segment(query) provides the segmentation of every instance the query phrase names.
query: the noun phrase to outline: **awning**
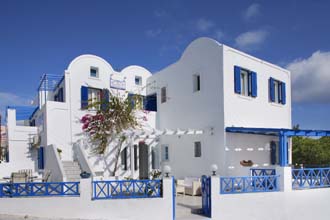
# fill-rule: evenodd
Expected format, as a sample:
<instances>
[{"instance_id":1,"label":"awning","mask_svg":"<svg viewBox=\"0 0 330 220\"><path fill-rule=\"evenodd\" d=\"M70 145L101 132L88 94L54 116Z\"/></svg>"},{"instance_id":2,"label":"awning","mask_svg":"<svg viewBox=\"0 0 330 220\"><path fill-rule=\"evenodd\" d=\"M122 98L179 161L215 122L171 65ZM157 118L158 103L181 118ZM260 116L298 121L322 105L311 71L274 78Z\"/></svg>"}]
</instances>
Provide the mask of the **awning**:
<instances>
[{"instance_id":1,"label":"awning","mask_svg":"<svg viewBox=\"0 0 330 220\"><path fill-rule=\"evenodd\" d=\"M319 137L330 136L330 131L328 130L305 130L295 129L275 128L261 128L241 127L227 127L225 132L236 133L254 134L261 135L265 135L278 136L283 135L287 137L298 136L302 136L309 137L313 136L314 137Z\"/></svg>"}]
</instances>

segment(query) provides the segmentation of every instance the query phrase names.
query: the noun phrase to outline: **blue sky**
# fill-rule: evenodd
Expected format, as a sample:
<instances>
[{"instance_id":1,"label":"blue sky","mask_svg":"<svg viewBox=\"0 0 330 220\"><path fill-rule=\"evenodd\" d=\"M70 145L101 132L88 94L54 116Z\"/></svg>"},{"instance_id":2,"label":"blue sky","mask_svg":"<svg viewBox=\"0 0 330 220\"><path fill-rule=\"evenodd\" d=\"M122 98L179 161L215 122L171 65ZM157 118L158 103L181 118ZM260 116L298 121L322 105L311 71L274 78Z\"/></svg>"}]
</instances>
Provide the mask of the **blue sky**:
<instances>
[{"instance_id":1,"label":"blue sky","mask_svg":"<svg viewBox=\"0 0 330 220\"><path fill-rule=\"evenodd\" d=\"M187 45L197 37L206 36L214 38L220 42L291 70L293 89L293 124L299 123L302 128L330 129L330 93L328 87L330 83L330 28L330 1L218 1L214 0L186 1L129 1L125 0L119 1L59 1L35 1L0 0L0 62L1 66L0 93L0 107L2 112L6 105L17 105L26 104L35 96L40 77L43 73L61 74L73 58L81 54L90 53L98 55L109 61L116 70L132 64L138 64L154 72L163 68L177 60Z\"/></svg>"}]
</instances>

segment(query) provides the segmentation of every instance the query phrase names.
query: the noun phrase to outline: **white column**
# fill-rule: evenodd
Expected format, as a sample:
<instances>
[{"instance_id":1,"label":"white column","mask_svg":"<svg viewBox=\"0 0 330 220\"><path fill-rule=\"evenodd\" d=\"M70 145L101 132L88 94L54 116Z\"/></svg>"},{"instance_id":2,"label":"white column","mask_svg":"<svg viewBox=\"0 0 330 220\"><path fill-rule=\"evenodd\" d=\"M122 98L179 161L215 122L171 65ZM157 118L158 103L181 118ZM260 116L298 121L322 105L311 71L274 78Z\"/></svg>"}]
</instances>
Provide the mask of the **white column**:
<instances>
[{"instance_id":1,"label":"white column","mask_svg":"<svg viewBox=\"0 0 330 220\"><path fill-rule=\"evenodd\" d=\"M220 195L220 177L218 176L211 176L211 215L213 218L217 216L219 212L219 201L221 200L217 199Z\"/></svg>"},{"instance_id":2,"label":"white column","mask_svg":"<svg viewBox=\"0 0 330 220\"><path fill-rule=\"evenodd\" d=\"M292 191L292 171L291 167L283 167L277 166L276 169L276 175L279 175L278 182L279 186L279 190L284 192L288 192Z\"/></svg>"},{"instance_id":3,"label":"white column","mask_svg":"<svg viewBox=\"0 0 330 220\"><path fill-rule=\"evenodd\" d=\"M80 187L79 185L80 191L80 199L81 199L83 203L87 203L91 201L92 197L92 180L91 178L87 178L85 179L81 179L80 182Z\"/></svg>"}]
</instances>

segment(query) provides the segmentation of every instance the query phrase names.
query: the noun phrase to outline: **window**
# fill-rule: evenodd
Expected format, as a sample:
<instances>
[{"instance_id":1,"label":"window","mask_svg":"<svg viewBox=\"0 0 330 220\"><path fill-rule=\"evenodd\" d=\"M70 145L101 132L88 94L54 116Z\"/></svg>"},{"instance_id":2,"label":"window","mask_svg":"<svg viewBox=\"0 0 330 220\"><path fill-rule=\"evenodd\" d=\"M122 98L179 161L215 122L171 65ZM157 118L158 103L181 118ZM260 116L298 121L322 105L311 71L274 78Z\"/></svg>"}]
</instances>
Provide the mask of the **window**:
<instances>
[{"instance_id":1,"label":"window","mask_svg":"<svg viewBox=\"0 0 330 220\"><path fill-rule=\"evenodd\" d=\"M142 85L142 77L140 76L135 76L135 85L140 85L138 86Z\"/></svg>"},{"instance_id":2,"label":"window","mask_svg":"<svg viewBox=\"0 0 330 220\"><path fill-rule=\"evenodd\" d=\"M125 147L121 153L121 162L122 170L127 170L127 147Z\"/></svg>"},{"instance_id":3,"label":"window","mask_svg":"<svg viewBox=\"0 0 330 220\"><path fill-rule=\"evenodd\" d=\"M193 92L201 91L200 90L200 75L194 75L193 78Z\"/></svg>"},{"instance_id":4,"label":"window","mask_svg":"<svg viewBox=\"0 0 330 220\"><path fill-rule=\"evenodd\" d=\"M272 102L280 104L286 104L286 85L285 83L280 81L273 78L270 78L269 81L269 92L270 102Z\"/></svg>"},{"instance_id":5,"label":"window","mask_svg":"<svg viewBox=\"0 0 330 220\"><path fill-rule=\"evenodd\" d=\"M98 68L94 67L91 67L90 70L90 77L98 78Z\"/></svg>"},{"instance_id":6,"label":"window","mask_svg":"<svg viewBox=\"0 0 330 220\"><path fill-rule=\"evenodd\" d=\"M250 71L237 66L234 66L234 89L235 93L246 96L255 97L257 97L257 76L256 72Z\"/></svg>"},{"instance_id":7,"label":"window","mask_svg":"<svg viewBox=\"0 0 330 220\"><path fill-rule=\"evenodd\" d=\"M241 82L240 81L241 87L241 95L243 95L248 96L249 94L249 81L248 72L245 70L241 70L240 74Z\"/></svg>"},{"instance_id":8,"label":"window","mask_svg":"<svg viewBox=\"0 0 330 220\"><path fill-rule=\"evenodd\" d=\"M162 87L161 90L161 103L165 103L167 100L167 91L166 87Z\"/></svg>"},{"instance_id":9,"label":"window","mask_svg":"<svg viewBox=\"0 0 330 220\"><path fill-rule=\"evenodd\" d=\"M134 109L144 109L144 104L145 96L129 93L128 95L128 99L131 104L131 107Z\"/></svg>"},{"instance_id":10,"label":"window","mask_svg":"<svg viewBox=\"0 0 330 220\"><path fill-rule=\"evenodd\" d=\"M134 170L138 170L138 146L136 145L134 145Z\"/></svg>"},{"instance_id":11,"label":"window","mask_svg":"<svg viewBox=\"0 0 330 220\"><path fill-rule=\"evenodd\" d=\"M88 88L88 104L89 106L93 104L94 103L101 102L101 91L100 89ZM94 110L99 109L99 106L93 106L88 109L90 109Z\"/></svg>"},{"instance_id":12,"label":"window","mask_svg":"<svg viewBox=\"0 0 330 220\"><path fill-rule=\"evenodd\" d=\"M195 142L194 143L194 156L197 157L201 157L202 152L201 151L201 142L199 141Z\"/></svg>"},{"instance_id":13,"label":"window","mask_svg":"<svg viewBox=\"0 0 330 220\"><path fill-rule=\"evenodd\" d=\"M164 147L163 145L163 159L164 161L168 161L169 159L169 147L165 145Z\"/></svg>"}]
</instances>

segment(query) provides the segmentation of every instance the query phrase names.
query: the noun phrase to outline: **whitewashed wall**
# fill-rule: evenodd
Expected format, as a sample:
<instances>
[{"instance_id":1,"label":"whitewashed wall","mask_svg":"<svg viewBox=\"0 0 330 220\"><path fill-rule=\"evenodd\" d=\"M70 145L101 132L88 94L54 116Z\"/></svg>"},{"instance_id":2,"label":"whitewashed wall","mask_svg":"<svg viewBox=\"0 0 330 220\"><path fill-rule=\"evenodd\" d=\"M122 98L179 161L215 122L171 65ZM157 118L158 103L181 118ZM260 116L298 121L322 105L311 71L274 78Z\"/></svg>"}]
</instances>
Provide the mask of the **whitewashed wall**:
<instances>
[{"instance_id":1,"label":"whitewashed wall","mask_svg":"<svg viewBox=\"0 0 330 220\"><path fill-rule=\"evenodd\" d=\"M230 194L224 195L220 194L219 177L216 177L212 179L212 219L219 220L239 220L243 219L248 220L308 220L312 219L325 220L329 220L328 205L329 207L330 188L320 189L296 190L289 192L279 192L257 193L235 194Z\"/></svg>"},{"instance_id":2,"label":"whitewashed wall","mask_svg":"<svg viewBox=\"0 0 330 220\"><path fill-rule=\"evenodd\" d=\"M0 213L4 214L26 216L24 215L48 218L68 218L91 219L109 219L136 220L141 219L152 220L156 219L163 220L172 220L173 210L173 203L172 178L167 178L163 180L163 198L131 199L118 199L96 200L91 200L92 192L91 179L82 179L80 185L80 197L51 197L17 198L0 198Z\"/></svg>"},{"instance_id":3,"label":"whitewashed wall","mask_svg":"<svg viewBox=\"0 0 330 220\"><path fill-rule=\"evenodd\" d=\"M290 76L289 72L281 68L221 44L214 40L207 38L199 38L191 43L183 53L182 57L175 63L158 72L148 79L148 94L157 93L158 109L156 127L162 129L174 129L181 128L204 129L204 134L200 137L188 136L179 141L176 137L161 137L161 145L168 145L173 156L168 162L172 167L175 175L179 177L185 174L198 176L203 172L209 171L210 165L214 163L218 165L220 174L227 175L245 173L247 169L238 165L241 158L248 159L254 159L258 165L270 164L270 157L267 151L260 152L254 151L253 153L244 151L235 154L227 150L233 148L248 148L252 145L259 148L267 148L268 140L272 140L272 137L253 136L248 138L244 136L231 136L225 133L225 128L230 126L247 127L291 128L291 97ZM258 95L256 99L241 96L234 93L234 64L258 72ZM271 76L287 83L287 104L284 106L268 103L268 79ZM191 153L194 146L194 141L202 139L202 157L199 162ZM201 82L201 91L193 93L193 78L194 74L199 74ZM166 86L168 99L165 103L160 103L160 89ZM191 171L185 171L187 164L191 165Z\"/></svg>"},{"instance_id":4,"label":"whitewashed wall","mask_svg":"<svg viewBox=\"0 0 330 220\"><path fill-rule=\"evenodd\" d=\"M7 116L7 125L9 152L9 162L4 162L0 164L0 177L9 177L12 172L16 172L22 169L30 169L35 172L37 169L37 150L30 148L30 138L37 134L37 127L17 126L16 123L16 110L12 109L8 109Z\"/></svg>"}]
</instances>

